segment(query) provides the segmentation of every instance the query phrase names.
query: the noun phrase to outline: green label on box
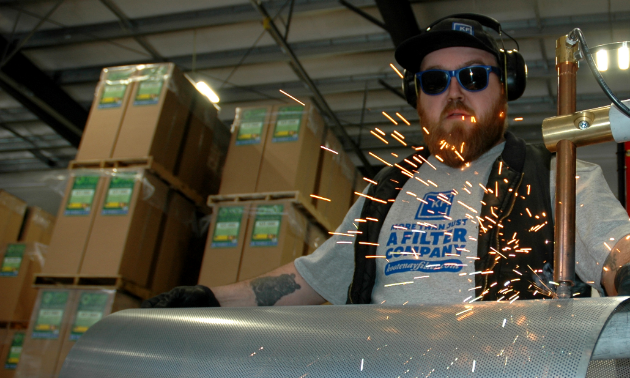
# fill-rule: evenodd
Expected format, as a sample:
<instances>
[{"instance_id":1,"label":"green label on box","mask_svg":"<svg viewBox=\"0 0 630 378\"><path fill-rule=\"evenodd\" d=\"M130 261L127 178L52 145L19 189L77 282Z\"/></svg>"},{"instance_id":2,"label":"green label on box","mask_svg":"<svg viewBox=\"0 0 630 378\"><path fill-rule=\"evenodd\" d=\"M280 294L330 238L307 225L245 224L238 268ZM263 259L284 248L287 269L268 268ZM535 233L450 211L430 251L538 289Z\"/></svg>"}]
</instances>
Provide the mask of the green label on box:
<instances>
[{"instance_id":1,"label":"green label on box","mask_svg":"<svg viewBox=\"0 0 630 378\"><path fill-rule=\"evenodd\" d=\"M236 138L235 145L240 145L259 144L261 141L262 131L267 114L267 108L258 108L254 109L246 109L242 111L240 124Z\"/></svg>"},{"instance_id":2,"label":"green label on box","mask_svg":"<svg viewBox=\"0 0 630 378\"><path fill-rule=\"evenodd\" d=\"M160 96L164 82L163 80L147 80L139 83L138 88L134 101L134 106L139 105L150 105L159 103Z\"/></svg>"},{"instance_id":3,"label":"green label on box","mask_svg":"<svg viewBox=\"0 0 630 378\"><path fill-rule=\"evenodd\" d=\"M31 338L38 339L56 339L58 338L67 301L69 295L69 291L43 291L42 294L39 309Z\"/></svg>"},{"instance_id":4,"label":"green label on box","mask_svg":"<svg viewBox=\"0 0 630 378\"><path fill-rule=\"evenodd\" d=\"M5 362L5 369L10 370L15 370L19 362L22 351L23 341L24 341L25 333L23 332L16 332L13 337L7 358Z\"/></svg>"},{"instance_id":5,"label":"green label on box","mask_svg":"<svg viewBox=\"0 0 630 378\"><path fill-rule=\"evenodd\" d=\"M240 206L235 206L231 207L226 207L220 208L218 214L211 245L212 248L217 248L236 247L238 244L238 240L242 218L244 211L244 207Z\"/></svg>"},{"instance_id":6,"label":"green label on box","mask_svg":"<svg viewBox=\"0 0 630 378\"><path fill-rule=\"evenodd\" d=\"M115 176L111 178L109 186L101 213L103 215L124 215L128 214L132 195L135 183L135 175L121 175L119 176Z\"/></svg>"},{"instance_id":7,"label":"green label on box","mask_svg":"<svg viewBox=\"0 0 630 378\"><path fill-rule=\"evenodd\" d=\"M108 293L94 293L84 292L81 296L73 325L72 326L69 339L72 341L78 340L89 328L100 320L103 316L108 299Z\"/></svg>"},{"instance_id":8,"label":"green label on box","mask_svg":"<svg viewBox=\"0 0 630 378\"><path fill-rule=\"evenodd\" d=\"M278 113L273 133L272 142L285 142L298 140L300 127L302 122L302 118L304 107L302 106L286 106L278 108Z\"/></svg>"},{"instance_id":9,"label":"green label on box","mask_svg":"<svg viewBox=\"0 0 630 378\"><path fill-rule=\"evenodd\" d=\"M101 98L99 102L98 109L110 108L117 108L121 106L123 102L124 96L127 88L127 84L105 84L102 91Z\"/></svg>"},{"instance_id":10,"label":"green label on box","mask_svg":"<svg viewBox=\"0 0 630 378\"><path fill-rule=\"evenodd\" d=\"M259 205L256 211L256 215L250 246L277 246L284 207L283 205Z\"/></svg>"},{"instance_id":11,"label":"green label on box","mask_svg":"<svg viewBox=\"0 0 630 378\"><path fill-rule=\"evenodd\" d=\"M0 277L16 277L19 272L23 258L24 253L26 246L25 244L8 244L0 270Z\"/></svg>"},{"instance_id":12,"label":"green label on box","mask_svg":"<svg viewBox=\"0 0 630 378\"><path fill-rule=\"evenodd\" d=\"M65 216L82 215L89 215L91 211L95 193L99 178L98 176L76 176L73 185L64 213Z\"/></svg>"}]
</instances>

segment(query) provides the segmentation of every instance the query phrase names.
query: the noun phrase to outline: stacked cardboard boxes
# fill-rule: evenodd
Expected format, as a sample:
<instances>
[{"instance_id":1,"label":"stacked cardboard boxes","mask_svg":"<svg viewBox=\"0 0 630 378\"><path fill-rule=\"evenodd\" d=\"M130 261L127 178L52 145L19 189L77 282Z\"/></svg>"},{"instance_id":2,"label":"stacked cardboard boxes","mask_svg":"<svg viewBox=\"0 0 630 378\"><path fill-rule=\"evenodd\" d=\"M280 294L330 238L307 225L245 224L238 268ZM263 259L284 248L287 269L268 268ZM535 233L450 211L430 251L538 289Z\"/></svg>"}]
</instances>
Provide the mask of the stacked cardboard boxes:
<instances>
[{"instance_id":1,"label":"stacked cardboard boxes","mask_svg":"<svg viewBox=\"0 0 630 378\"><path fill-rule=\"evenodd\" d=\"M66 289L39 289L36 304L31 316L28 328L24 333L19 362L15 371L15 377L57 377L67 355L74 344L91 326L110 313L129 308L138 308L140 304L139 300L117 291L94 289L88 290Z\"/></svg>"},{"instance_id":2,"label":"stacked cardboard boxes","mask_svg":"<svg viewBox=\"0 0 630 378\"><path fill-rule=\"evenodd\" d=\"M355 179L355 168L332 133L326 134L323 120L312 104L304 105L283 105L237 109L222 183L218 196L211 196L214 208L214 218L209 231L199 283L211 286L223 285L255 277L287 263L300 256L311 253L328 238L327 232L340 224L351 204ZM295 196L283 200L281 193L293 192ZM310 199L311 194L326 198L331 201Z\"/></svg>"},{"instance_id":3,"label":"stacked cardboard boxes","mask_svg":"<svg viewBox=\"0 0 630 378\"><path fill-rule=\"evenodd\" d=\"M22 358L16 376L55 376L61 368L65 356L78 336L104 315L122 308L138 307L141 300L181 284L194 283L198 275L203 245L196 249L199 232L198 222L206 207L203 198L218 191L230 137L229 130L218 119L217 110L172 63L109 68L103 70L76 161L70 164L71 179L66 190L51 238L47 263L34 280L40 291L40 299L32 314L30 327L25 334Z\"/></svg>"},{"instance_id":4,"label":"stacked cardboard boxes","mask_svg":"<svg viewBox=\"0 0 630 378\"><path fill-rule=\"evenodd\" d=\"M38 207L34 206L29 206L27 209L19 240L21 242L27 243L32 242L36 242L48 245L50 241L55 222L55 217L49 213Z\"/></svg>"},{"instance_id":5,"label":"stacked cardboard boxes","mask_svg":"<svg viewBox=\"0 0 630 378\"><path fill-rule=\"evenodd\" d=\"M17 242L27 207L27 203L5 191L0 190L0 246L6 243Z\"/></svg>"}]
</instances>

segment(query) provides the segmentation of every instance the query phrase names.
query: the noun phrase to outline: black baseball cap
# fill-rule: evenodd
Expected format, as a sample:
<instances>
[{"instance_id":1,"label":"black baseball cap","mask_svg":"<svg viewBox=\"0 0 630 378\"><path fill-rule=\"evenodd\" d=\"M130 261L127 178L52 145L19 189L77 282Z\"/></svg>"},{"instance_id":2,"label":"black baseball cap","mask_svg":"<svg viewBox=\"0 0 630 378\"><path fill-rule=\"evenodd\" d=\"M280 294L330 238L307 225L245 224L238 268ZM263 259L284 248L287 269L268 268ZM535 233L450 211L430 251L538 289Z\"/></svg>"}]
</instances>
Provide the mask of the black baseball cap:
<instances>
[{"instance_id":1,"label":"black baseball cap","mask_svg":"<svg viewBox=\"0 0 630 378\"><path fill-rule=\"evenodd\" d=\"M395 59L406 70L414 73L419 72L421 63L426 55L437 50L450 47L470 47L480 49L491 53L499 60L499 49L497 43L489 33L485 31L480 23L474 20L461 18L446 18L419 34L406 40L399 45L395 52Z\"/></svg>"}]
</instances>

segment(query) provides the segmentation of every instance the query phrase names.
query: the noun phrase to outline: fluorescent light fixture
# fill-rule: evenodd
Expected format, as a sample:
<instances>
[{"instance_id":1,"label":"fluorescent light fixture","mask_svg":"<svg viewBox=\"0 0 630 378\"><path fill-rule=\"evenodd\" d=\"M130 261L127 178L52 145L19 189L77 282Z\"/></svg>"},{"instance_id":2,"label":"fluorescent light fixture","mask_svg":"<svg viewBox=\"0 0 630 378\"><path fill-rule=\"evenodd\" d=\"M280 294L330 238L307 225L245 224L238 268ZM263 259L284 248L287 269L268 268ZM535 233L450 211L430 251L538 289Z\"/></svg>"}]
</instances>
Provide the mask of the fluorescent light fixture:
<instances>
[{"instance_id":1,"label":"fluorescent light fixture","mask_svg":"<svg viewBox=\"0 0 630 378\"><path fill-rule=\"evenodd\" d=\"M619 67L621 70L625 70L629 68L630 64L630 52L627 45L627 42L623 42L623 43L622 47L618 49L618 63Z\"/></svg>"},{"instance_id":2,"label":"fluorescent light fixture","mask_svg":"<svg viewBox=\"0 0 630 378\"><path fill-rule=\"evenodd\" d=\"M596 54L596 63L598 70L602 72L607 70L608 68L608 52L605 50L598 50Z\"/></svg>"},{"instance_id":3,"label":"fluorescent light fixture","mask_svg":"<svg viewBox=\"0 0 630 378\"><path fill-rule=\"evenodd\" d=\"M218 96L205 82L201 81L200 81L195 84L195 85L198 91L207 97L213 103L218 103L220 100Z\"/></svg>"}]
</instances>

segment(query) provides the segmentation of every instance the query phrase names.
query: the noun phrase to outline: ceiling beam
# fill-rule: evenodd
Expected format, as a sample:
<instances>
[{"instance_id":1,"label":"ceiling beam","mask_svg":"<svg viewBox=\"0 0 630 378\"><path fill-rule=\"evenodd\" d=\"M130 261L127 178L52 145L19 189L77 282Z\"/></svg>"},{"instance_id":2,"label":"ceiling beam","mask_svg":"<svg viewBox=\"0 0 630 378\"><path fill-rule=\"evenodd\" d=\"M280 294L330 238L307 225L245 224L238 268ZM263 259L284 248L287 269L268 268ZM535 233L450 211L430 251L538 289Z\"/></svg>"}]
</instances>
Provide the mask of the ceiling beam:
<instances>
[{"instance_id":1,"label":"ceiling beam","mask_svg":"<svg viewBox=\"0 0 630 378\"><path fill-rule=\"evenodd\" d=\"M411 5L408 0L376 0L377 6L385 23L386 29L389 33L395 46L397 46L405 40L420 33L420 30Z\"/></svg>"},{"instance_id":2,"label":"ceiling beam","mask_svg":"<svg viewBox=\"0 0 630 378\"><path fill-rule=\"evenodd\" d=\"M9 94L40 119L47 124L74 146L78 146L89 112L82 107L18 50L5 64L0 70L0 87ZM0 51L4 51L8 46L7 40L0 36Z\"/></svg>"},{"instance_id":3,"label":"ceiling beam","mask_svg":"<svg viewBox=\"0 0 630 378\"><path fill-rule=\"evenodd\" d=\"M103 23L59 28L35 33L25 46L29 48L64 45L122 38L133 36L140 36L230 24L242 22L259 21L261 16L248 4L238 4L229 6L201 9L171 14L130 19L134 26L131 34L121 28L119 22L107 22ZM339 9L343 7L337 0L295 0L293 13L330 9ZM271 0L264 2L269 14L276 14L285 4L286 0ZM361 6L374 5L374 0L353 0L354 6ZM17 34L16 37L19 39L26 34ZM39 17L35 14L30 13L31 17Z\"/></svg>"}]
</instances>

